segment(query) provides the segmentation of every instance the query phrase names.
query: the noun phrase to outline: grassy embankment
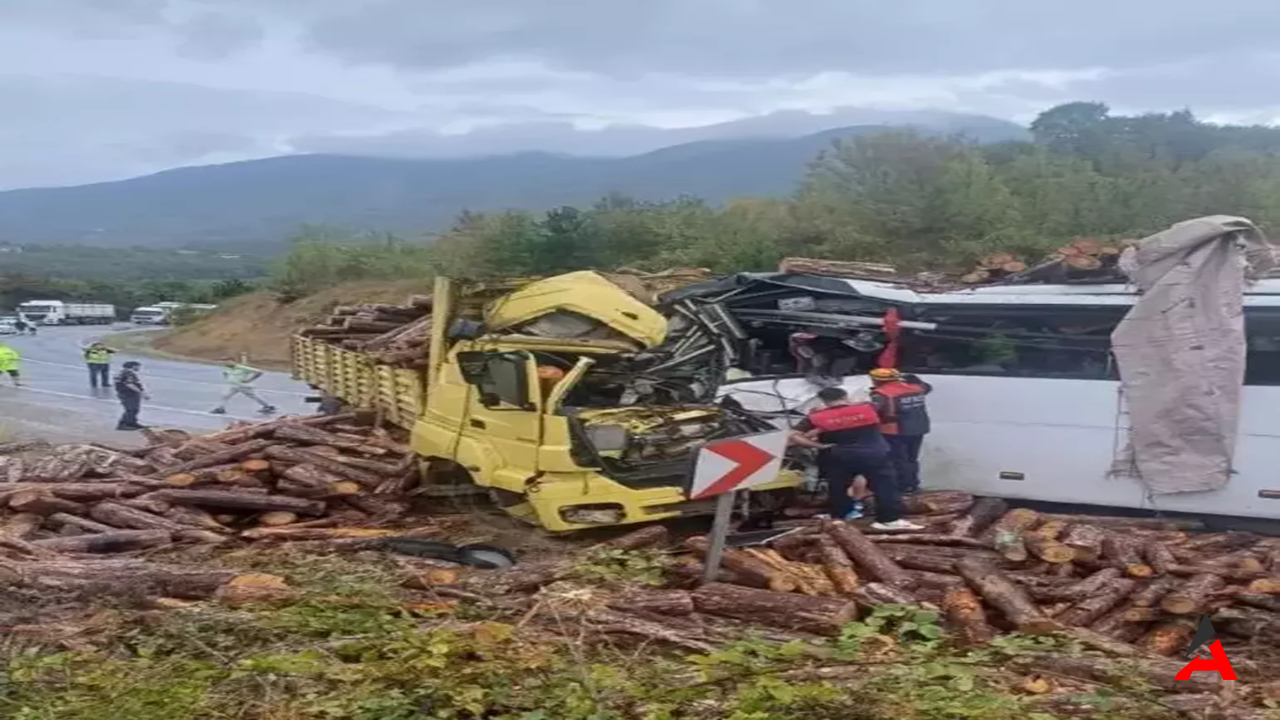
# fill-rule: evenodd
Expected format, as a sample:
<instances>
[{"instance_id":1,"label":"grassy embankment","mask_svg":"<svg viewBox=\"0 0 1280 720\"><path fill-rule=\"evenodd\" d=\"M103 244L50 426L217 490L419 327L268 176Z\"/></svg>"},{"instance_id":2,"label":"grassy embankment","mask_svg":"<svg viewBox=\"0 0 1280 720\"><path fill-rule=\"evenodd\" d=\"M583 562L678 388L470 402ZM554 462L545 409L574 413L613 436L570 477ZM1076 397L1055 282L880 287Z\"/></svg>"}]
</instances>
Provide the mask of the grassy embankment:
<instances>
[{"instance_id":1,"label":"grassy embankment","mask_svg":"<svg viewBox=\"0 0 1280 720\"><path fill-rule=\"evenodd\" d=\"M245 357L248 361L264 369L287 370L289 366L289 339L296 330L322 320L333 307L344 304L403 302L408 295L429 291L429 281L391 281L344 283L291 303L280 303L269 292L256 292L228 300L217 312L189 325L165 331L132 331L111 336L112 342L129 351L172 359L177 358L215 362L227 356Z\"/></svg>"}]
</instances>

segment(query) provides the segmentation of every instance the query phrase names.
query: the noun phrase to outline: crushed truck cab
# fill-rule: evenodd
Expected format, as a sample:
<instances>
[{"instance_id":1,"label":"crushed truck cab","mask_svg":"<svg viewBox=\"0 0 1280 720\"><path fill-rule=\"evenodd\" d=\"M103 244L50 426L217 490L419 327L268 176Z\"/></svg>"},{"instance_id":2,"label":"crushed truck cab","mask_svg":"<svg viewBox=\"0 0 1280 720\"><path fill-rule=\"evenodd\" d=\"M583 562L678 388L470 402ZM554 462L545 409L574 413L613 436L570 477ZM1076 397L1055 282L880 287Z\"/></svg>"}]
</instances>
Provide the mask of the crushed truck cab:
<instances>
[{"instance_id":1,"label":"crushed truck cab","mask_svg":"<svg viewBox=\"0 0 1280 720\"><path fill-rule=\"evenodd\" d=\"M773 429L767 421L718 405L639 404L627 396L635 378L630 359L661 344L667 336L667 318L594 272L578 272L532 282L476 311L465 306L451 280L436 280L429 359L425 369L399 369L380 365L365 353L341 349L301 335L294 339L295 376L352 406L376 409L387 420L411 431L413 449L432 466L428 476L483 486L509 512L556 532L711 512L713 501L689 502L686 492L698 449L707 441ZM764 498L799 485L801 475L785 469L776 482L753 490L753 497Z\"/></svg>"}]
</instances>

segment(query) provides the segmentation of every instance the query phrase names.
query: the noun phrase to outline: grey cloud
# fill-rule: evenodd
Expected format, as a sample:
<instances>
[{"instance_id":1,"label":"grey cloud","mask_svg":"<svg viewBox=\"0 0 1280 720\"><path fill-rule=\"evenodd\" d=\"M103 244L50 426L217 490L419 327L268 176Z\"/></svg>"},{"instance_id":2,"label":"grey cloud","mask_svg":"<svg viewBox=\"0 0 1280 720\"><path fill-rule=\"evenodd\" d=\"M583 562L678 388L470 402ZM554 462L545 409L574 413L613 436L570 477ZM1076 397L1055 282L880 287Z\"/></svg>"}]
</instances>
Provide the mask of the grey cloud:
<instances>
[{"instance_id":1,"label":"grey cloud","mask_svg":"<svg viewBox=\"0 0 1280 720\"><path fill-rule=\"evenodd\" d=\"M1280 56L1272 53L1252 54L1227 51L1220 56L1168 63L1110 73L1096 79L1079 81L1067 85L1063 94L1108 102L1119 110L1189 107L1200 113L1246 111L1254 108L1275 106L1279 103L1272 90L1280 85Z\"/></svg>"},{"instance_id":2,"label":"grey cloud","mask_svg":"<svg viewBox=\"0 0 1280 720\"><path fill-rule=\"evenodd\" d=\"M123 80L110 78L0 76L0 96L6 99L6 113L0 113L0 188L56 185L126 177L179 165L224 161L280 154L288 137L297 134L320 134L362 129L398 120L395 113L301 94L223 90L186 84Z\"/></svg>"},{"instance_id":3,"label":"grey cloud","mask_svg":"<svg viewBox=\"0 0 1280 720\"><path fill-rule=\"evenodd\" d=\"M896 3L868 0L663 0L626 4L585 0L495 0L462 4L446 0L311 0L307 6L292 0L231 0L245 6L269 9L304 21L314 46L353 61L432 69L502 57L541 59L555 66L627 78L660 71L709 76L760 76L840 70L868 73L966 73L1013 68L1127 67L1209 55L1226 46L1241 50L1270 48L1280 18L1280 4L1262 0L1221 0L1210 5L1162 0L1080 0L1070 3L1039 3L1022 0L905 0Z\"/></svg>"},{"instance_id":4,"label":"grey cloud","mask_svg":"<svg viewBox=\"0 0 1280 720\"><path fill-rule=\"evenodd\" d=\"M218 60L237 51L247 49L262 40L263 34L261 26L249 17L215 12L202 12L178 26L182 39L177 50L184 56L202 60Z\"/></svg>"},{"instance_id":5,"label":"grey cloud","mask_svg":"<svg viewBox=\"0 0 1280 720\"><path fill-rule=\"evenodd\" d=\"M468 133L448 135L433 131L416 129L364 136L314 136L295 139L291 144L294 149L304 152L429 158L445 158L536 151L592 156L618 156L642 153L673 145L705 140L756 137L796 137L838 127L875 124L916 125L944 128L956 126L968 116L936 111L881 111L856 108L839 108L829 114L817 114L795 111L782 111L736 121L689 128L665 129L641 125L614 125L598 130L578 130L572 123L551 121L512 123L480 128Z\"/></svg>"}]
</instances>

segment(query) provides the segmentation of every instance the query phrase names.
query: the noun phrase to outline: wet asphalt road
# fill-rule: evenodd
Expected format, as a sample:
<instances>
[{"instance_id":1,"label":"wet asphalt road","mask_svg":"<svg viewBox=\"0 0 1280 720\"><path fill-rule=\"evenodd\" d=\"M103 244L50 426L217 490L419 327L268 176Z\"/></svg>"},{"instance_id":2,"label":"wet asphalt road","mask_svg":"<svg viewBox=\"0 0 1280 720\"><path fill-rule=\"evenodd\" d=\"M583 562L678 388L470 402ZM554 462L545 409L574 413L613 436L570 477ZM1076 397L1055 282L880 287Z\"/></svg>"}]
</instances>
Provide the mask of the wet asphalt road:
<instances>
[{"instance_id":1,"label":"wet asphalt road","mask_svg":"<svg viewBox=\"0 0 1280 720\"><path fill-rule=\"evenodd\" d=\"M80 438L98 440L113 436L121 439L137 433L118 433L113 430L121 409L112 392L100 390L95 394L90 387L87 369L82 359L82 345L107 334L133 328L125 324L112 327L41 327L37 336L0 336L0 341L18 350L22 357L23 388L12 388L7 378L0 378L0 420L19 435L53 434L60 441ZM144 402L141 419L144 424L206 431L222 429L233 420L263 420L253 402L240 396L230 401L227 416L210 415L208 411L216 406L225 388L217 365L138 357L122 352L116 354L111 370L113 376L126 359L142 362L142 378L152 400ZM315 405L303 403L309 389L284 373L268 372L255 383L260 395L284 414L315 412Z\"/></svg>"}]
</instances>

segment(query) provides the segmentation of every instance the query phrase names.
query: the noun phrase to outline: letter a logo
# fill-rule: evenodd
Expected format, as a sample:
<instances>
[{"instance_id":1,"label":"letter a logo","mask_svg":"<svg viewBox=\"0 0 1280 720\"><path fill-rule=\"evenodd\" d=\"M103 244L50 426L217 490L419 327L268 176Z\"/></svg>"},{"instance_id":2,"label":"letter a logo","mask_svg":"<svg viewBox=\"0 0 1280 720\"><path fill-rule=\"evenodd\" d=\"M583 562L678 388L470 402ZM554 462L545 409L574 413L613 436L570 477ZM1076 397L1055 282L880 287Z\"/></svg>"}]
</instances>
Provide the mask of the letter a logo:
<instances>
[{"instance_id":1,"label":"letter a logo","mask_svg":"<svg viewBox=\"0 0 1280 720\"><path fill-rule=\"evenodd\" d=\"M1216 637L1216 632L1207 614L1203 615L1190 647L1185 656L1189 656L1211 639L1213 640L1208 646L1210 657L1196 657L1178 672L1174 679L1180 681L1189 680L1194 672L1217 672L1223 680L1237 680L1236 675L1228 657L1220 642Z\"/></svg>"}]
</instances>

